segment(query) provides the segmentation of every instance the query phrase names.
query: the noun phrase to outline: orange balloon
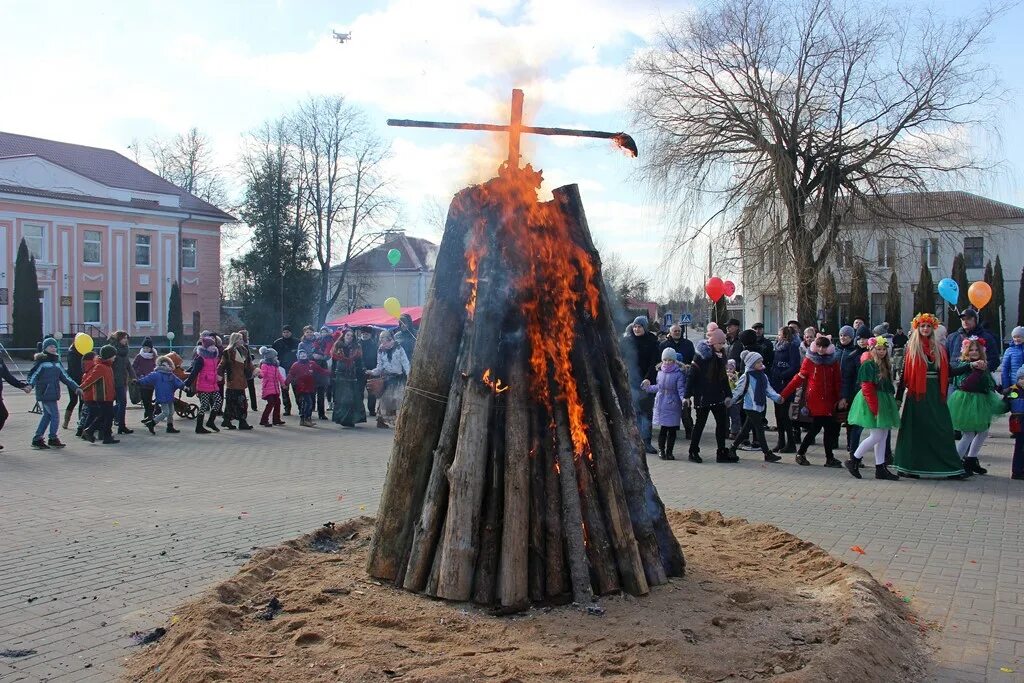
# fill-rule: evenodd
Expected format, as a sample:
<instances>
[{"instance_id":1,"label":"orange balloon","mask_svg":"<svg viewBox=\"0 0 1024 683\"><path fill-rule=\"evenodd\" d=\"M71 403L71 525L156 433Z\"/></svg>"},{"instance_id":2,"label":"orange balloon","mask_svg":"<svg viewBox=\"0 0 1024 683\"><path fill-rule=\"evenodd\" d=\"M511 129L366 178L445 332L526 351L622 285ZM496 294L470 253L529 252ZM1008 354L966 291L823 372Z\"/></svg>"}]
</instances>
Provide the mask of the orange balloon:
<instances>
[{"instance_id":1,"label":"orange balloon","mask_svg":"<svg viewBox=\"0 0 1024 683\"><path fill-rule=\"evenodd\" d=\"M990 301L992 297L992 290L990 285L983 281L978 281L970 285L968 292L968 298L970 302L975 308L980 309L987 305Z\"/></svg>"}]
</instances>

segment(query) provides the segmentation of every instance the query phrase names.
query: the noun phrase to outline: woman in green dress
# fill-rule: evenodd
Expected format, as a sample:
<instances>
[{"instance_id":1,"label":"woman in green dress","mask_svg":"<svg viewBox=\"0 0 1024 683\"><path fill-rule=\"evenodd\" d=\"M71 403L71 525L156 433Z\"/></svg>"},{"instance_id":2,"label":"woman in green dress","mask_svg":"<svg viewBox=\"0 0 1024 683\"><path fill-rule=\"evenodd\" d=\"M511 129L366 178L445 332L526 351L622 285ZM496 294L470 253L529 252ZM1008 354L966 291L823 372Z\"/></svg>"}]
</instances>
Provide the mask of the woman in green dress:
<instances>
[{"instance_id":1,"label":"woman in green dress","mask_svg":"<svg viewBox=\"0 0 1024 683\"><path fill-rule=\"evenodd\" d=\"M862 357L857 379L860 389L853 401L847 419L848 424L860 426L864 431L857 449L844 464L853 477L861 479L859 470L863 456L873 450L875 461L875 478L885 480L899 480L899 476L888 470L885 460L887 440L891 429L899 425L900 419L898 405L895 399L895 389L892 378L892 370L888 354L889 342L883 335L868 340L868 350Z\"/></svg>"},{"instance_id":2,"label":"woman in green dress","mask_svg":"<svg viewBox=\"0 0 1024 683\"><path fill-rule=\"evenodd\" d=\"M971 474L965 470L956 449L951 417L946 402L946 393L950 375L965 374L971 370L969 365L951 370L945 348L934 339L934 333L940 322L933 314L923 313L914 318L912 325L913 330L905 351L903 382L906 392L897 442L894 454L894 466L901 475L913 478L962 478Z\"/></svg>"},{"instance_id":3,"label":"woman in green dress","mask_svg":"<svg viewBox=\"0 0 1024 683\"><path fill-rule=\"evenodd\" d=\"M980 465L978 455L989 434L989 430L993 417L1007 411L1002 398L995 390L995 382L987 367L985 341L977 337L963 339L960 359L953 367L966 366L970 369L969 373L955 377L953 383L956 390L949 398L949 408L954 429L961 432L961 438L957 443L957 451L962 459L965 470L978 474L986 474L988 470Z\"/></svg>"}]
</instances>

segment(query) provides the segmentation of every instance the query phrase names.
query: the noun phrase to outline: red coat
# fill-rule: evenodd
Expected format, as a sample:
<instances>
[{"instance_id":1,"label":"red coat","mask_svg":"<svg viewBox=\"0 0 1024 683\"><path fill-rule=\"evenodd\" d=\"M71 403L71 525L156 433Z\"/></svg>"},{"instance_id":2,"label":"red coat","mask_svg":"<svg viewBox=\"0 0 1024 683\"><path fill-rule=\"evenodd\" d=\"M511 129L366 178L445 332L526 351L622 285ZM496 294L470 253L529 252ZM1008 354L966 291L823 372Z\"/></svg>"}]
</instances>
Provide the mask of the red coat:
<instances>
[{"instance_id":1,"label":"red coat","mask_svg":"<svg viewBox=\"0 0 1024 683\"><path fill-rule=\"evenodd\" d=\"M296 361L291 367L288 372L286 382L294 387L296 392L301 393L315 393L317 389L317 376L323 376L330 377L330 370L321 367L314 361L308 360L306 361Z\"/></svg>"},{"instance_id":2,"label":"red coat","mask_svg":"<svg viewBox=\"0 0 1024 683\"><path fill-rule=\"evenodd\" d=\"M841 383L841 374L838 359L830 364L822 364L816 363L809 357L805 357L801 364L799 373L790 381L781 393L782 398L788 400L802 384L804 379L808 379L808 384L806 404L808 411L812 417L825 417L833 415L836 405L840 399Z\"/></svg>"},{"instance_id":3,"label":"red coat","mask_svg":"<svg viewBox=\"0 0 1024 683\"><path fill-rule=\"evenodd\" d=\"M83 392L83 400L87 402L114 402L115 398L114 376L112 367L113 359L101 360L90 359L84 362L83 367L84 373L81 385Z\"/></svg>"}]
</instances>

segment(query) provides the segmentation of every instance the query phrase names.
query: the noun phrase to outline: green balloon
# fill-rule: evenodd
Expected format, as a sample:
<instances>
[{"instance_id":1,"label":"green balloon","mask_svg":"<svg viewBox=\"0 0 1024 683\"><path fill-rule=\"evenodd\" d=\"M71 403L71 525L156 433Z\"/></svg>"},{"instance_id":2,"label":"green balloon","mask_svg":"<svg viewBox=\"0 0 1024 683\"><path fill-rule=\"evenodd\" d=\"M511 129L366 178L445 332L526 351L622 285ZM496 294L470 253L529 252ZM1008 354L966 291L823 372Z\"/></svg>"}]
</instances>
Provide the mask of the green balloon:
<instances>
[{"instance_id":1,"label":"green balloon","mask_svg":"<svg viewBox=\"0 0 1024 683\"><path fill-rule=\"evenodd\" d=\"M388 251L387 256L388 261L392 266L396 266L399 262L401 258L401 252L397 249L393 248Z\"/></svg>"}]
</instances>

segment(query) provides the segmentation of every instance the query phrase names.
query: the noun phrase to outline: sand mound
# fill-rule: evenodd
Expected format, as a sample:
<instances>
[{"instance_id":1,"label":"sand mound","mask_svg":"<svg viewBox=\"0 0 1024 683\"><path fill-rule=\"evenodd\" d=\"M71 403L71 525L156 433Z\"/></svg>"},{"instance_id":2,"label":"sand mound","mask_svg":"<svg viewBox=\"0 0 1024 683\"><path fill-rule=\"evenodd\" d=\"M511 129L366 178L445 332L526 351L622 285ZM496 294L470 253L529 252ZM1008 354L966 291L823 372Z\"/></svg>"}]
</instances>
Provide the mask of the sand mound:
<instances>
[{"instance_id":1,"label":"sand mound","mask_svg":"<svg viewBox=\"0 0 1024 683\"><path fill-rule=\"evenodd\" d=\"M128 661L126 679L146 681L328 681L545 680L730 681L768 679L779 681L909 681L923 679L924 647L908 608L868 574L771 525L722 518L718 512L673 511L669 519L686 552L688 576L656 589L648 597L610 596L601 600L605 615L584 614L571 606L538 609L512 617L497 617L470 605L432 600L368 580L364 570L372 519L355 519L258 553L237 575L181 609L167 626L167 636Z\"/></svg>"}]
</instances>

